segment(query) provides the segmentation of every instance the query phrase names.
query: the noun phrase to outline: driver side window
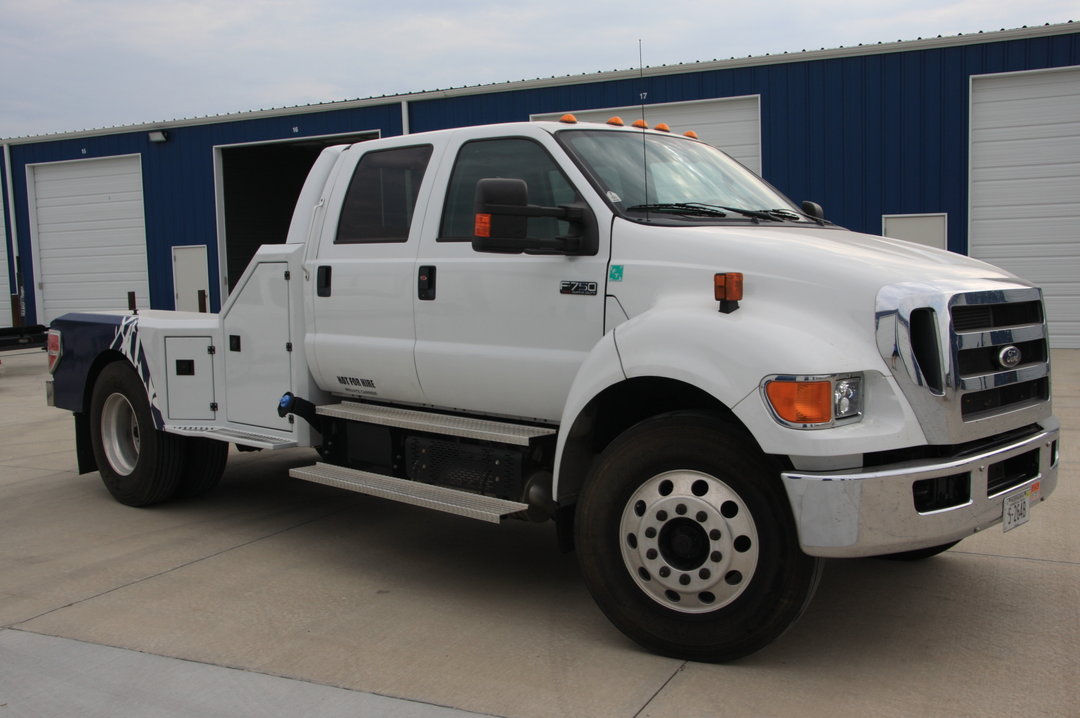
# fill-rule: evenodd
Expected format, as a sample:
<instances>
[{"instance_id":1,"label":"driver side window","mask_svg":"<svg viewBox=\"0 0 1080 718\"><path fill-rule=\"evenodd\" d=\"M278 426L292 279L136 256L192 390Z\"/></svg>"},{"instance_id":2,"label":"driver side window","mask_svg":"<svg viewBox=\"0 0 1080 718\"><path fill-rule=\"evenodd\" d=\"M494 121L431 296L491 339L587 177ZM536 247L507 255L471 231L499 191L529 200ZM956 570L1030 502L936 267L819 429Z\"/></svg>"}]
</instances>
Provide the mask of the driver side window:
<instances>
[{"instance_id":1,"label":"driver side window","mask_svg":"<svg viewBox=\"0 0 1080 718\"><path fill-rule=\"evenodd\" d=\"M580 197L548 152L538 143L523 137L473 141L463 145L457 156L444 205L438 241L472 241L474 226L474 198L477 180L488 178L511 178L524 180L528 186L528 203L536 205L555 206L579 201ZM529 218L527 233L530 238L550 239L569 233L569 223L551 218Z\"/></svg>"}]
</instances>

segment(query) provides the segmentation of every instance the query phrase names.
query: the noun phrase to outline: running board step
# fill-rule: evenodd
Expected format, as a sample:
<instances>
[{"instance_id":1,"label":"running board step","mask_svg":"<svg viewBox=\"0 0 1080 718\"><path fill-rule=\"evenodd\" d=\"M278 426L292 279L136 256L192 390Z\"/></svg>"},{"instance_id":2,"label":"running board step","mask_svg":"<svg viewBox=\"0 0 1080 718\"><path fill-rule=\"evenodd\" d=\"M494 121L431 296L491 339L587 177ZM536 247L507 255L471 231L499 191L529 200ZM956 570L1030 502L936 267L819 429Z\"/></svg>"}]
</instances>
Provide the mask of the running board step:
<instances>
[{"instance_id":1,"label":"running board step","mask_svg":"<svg viewBox=\"0 0 1080 718\"><path fill-rule=\"evenodd\" d=\"M317 406L317 413L329 417L465 438L477 439L520 446L529 446L532 439L556 434L556 430L548 427L524 425L454 416L353 402L342 402L338 404Z\"/></svg>"},{"instance_id":2,"label":"running board step","mask_svg":"<svg viewBox=\"0 0 1080 718\"><path fill-rule=\"evenodd\" d=\"M273 450L297 447L297 441L292 436L257 433L227 428L208 426L182 426L168 425L163 429L168 433L186 436L207 438L256 448Z\"/></svg>"},{"instance_id":3,"label":"running board step","mask_svg":"<svg viewBox=\"0 0 1080 718\"><path fill-rule=\"evenodd\" d=\"M334 487L493 523L499 523L501 519L511 514L527 510L527 504L500 499L373 473L320 463L310 466L291 469L289 473L291 477Z\"/></svg>"}]
</instances>

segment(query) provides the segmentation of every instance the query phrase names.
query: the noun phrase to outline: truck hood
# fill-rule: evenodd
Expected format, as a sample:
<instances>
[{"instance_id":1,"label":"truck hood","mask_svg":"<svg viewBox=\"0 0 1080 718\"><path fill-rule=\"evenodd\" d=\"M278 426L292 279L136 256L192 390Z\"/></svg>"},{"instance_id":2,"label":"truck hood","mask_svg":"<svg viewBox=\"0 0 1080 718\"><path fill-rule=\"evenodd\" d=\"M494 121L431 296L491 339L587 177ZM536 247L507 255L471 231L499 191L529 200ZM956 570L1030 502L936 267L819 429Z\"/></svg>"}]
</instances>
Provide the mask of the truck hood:
<instances>
[{"instance_id":1,"label":"truck hood","mask_svg":"<svg viewBox=\"0 0 1080 718\"><path fill-rule=\"evenodd\" d=\"M746 292L735 321L778 322L834 335L841 334L872 344L877 298L883 287L911 284L910 291L925 295L958 290L1032 286L1028 282L984 262L961 255L893 239L836 229L791 226L711 227L652 226L617 220L613 226L612 267L607 293L616 296L628 319L668 306L694 304L717 309L712 296L712 274L726 272L743 272Z\"/></svg>"},{"instance_id":2,"label":"truck hood","mask_svg":"<svg viewBox=\"0 0 1080 718\"><path fill-rule=\"evenodd\" d=\"M713 272L744 272L748 294L765 283L786 286L785 294L796 293L806 298L825 295L867 299L872 303L881 287L901 283L960 283L973 280L993 280L1021 286L1032 286L1027 282L1006 271L973 258L894 239L837 229L797 227L660 227L617 221L614 228L612 265L653 265L663 274L672 269L680 274L697 269Z\"/></svg>"}]
</instances>

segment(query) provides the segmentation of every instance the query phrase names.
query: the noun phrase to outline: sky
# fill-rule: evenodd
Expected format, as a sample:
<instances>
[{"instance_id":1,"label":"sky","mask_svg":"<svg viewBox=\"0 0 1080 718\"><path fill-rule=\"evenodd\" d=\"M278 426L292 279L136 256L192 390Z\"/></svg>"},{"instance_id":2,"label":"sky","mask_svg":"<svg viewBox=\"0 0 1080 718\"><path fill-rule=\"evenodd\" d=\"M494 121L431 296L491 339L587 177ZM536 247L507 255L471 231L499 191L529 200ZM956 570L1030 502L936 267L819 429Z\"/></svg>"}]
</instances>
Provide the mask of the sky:
<instances>
[{"instance_id":1,"label":"sky","mask_svg":"<svg viewBox=\"0 0 1080 718\"><path fill-rule=\"evenodd\" d=\"M545 0L529 3L444 0L169 0L0 0L0 138L11 138L519 80L638 68L639 56L649 66L793 52L1080 21L1080 4L1073 0L863 0L859 2L787 0L726 1L670 0Z\"/></svg>"}]
</instances>

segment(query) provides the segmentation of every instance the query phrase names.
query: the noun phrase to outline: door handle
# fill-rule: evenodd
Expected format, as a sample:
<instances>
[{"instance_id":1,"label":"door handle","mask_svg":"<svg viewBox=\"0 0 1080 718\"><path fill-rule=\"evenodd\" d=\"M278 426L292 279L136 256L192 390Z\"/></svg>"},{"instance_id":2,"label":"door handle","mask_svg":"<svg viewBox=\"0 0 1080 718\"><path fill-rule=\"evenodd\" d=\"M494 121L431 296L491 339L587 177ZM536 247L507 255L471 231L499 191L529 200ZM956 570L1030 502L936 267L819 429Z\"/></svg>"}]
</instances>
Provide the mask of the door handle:
<instances>
[{"instance_id":1,"label":"door handle","mask_svg":"<svg viewBox=\"0 0 1080 718\"><path fill-rule=\"evenodd\" d=\"M316 284L317 296L322 297L327 297L331 296L331 286L332 266L324 266L317 267L317 280Z\"/></svg>"},{"instance_id":2,"label":"door handle","mask_svg":"<svg viewBox=\"0 0 1080 718\"><path fill-rule=\"evenodd\" d=\"M418 299L428 301L434 300L436 296L436 266L420 266L418 274Z\"/></svg>"}]
</instances>

